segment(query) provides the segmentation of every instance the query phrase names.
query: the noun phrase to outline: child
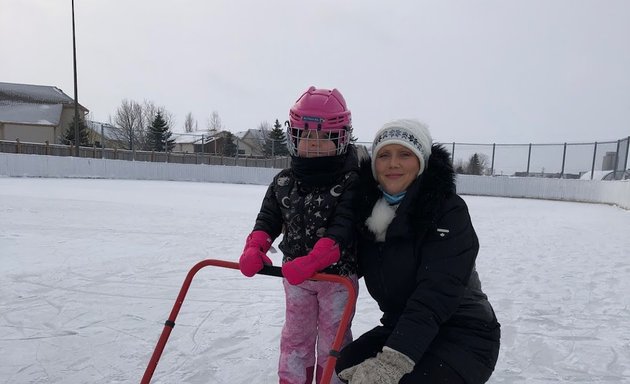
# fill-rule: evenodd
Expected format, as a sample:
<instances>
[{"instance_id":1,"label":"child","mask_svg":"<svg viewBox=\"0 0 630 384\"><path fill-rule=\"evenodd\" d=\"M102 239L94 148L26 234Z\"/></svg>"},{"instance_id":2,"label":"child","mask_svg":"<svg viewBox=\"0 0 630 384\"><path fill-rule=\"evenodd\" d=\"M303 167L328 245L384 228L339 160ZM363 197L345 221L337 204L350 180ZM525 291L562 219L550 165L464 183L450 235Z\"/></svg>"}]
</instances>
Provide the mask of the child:
<instances>
[{"instance_id":1,"label":"child","mask_svg":"<svg viewBox=\"0 0 630 384\"><path fill-rule=\"evenodd\" d=\"M299 384L312 383L314 372L318 384L340 321L344 306L348 299L347 290L339 283L307 280L318 272L330 273L350 277L357 290L356 261L353 242L353 196L356 192L358 163L355 147L350 142L351 130L351 114L342 95L337 89L329 90L310 87L297 101L290 111L287 132L287 145L292 158L290 168L282 170L273 180L266 193L252 233L248 236L243 253L240 258L240 270L246 276L251 277L261 270L264 264L272 264L266 254L274 240L282 232L284 236L278 248L283 252L282 269L286 301L286 318L281 337L279 371L280 384ZM348 326L343 345L353 340ZM341 383L335 376L330 383Z\"/></svg>"}]
</instances>

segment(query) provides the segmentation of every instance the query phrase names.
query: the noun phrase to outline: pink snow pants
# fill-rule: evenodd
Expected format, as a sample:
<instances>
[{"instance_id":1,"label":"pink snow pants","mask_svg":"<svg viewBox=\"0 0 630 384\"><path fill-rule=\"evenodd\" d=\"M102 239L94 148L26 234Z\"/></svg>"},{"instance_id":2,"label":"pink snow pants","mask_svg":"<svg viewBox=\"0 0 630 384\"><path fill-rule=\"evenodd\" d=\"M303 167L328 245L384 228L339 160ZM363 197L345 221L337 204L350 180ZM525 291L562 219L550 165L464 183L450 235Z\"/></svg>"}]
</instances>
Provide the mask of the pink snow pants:
<instances>
[{"instance_id":1,"label":"pink snow pants","mask_svg":"<svg viewBox=\"0 0 630 384\"><path fill-rule=\"evenodd\" d=\"M287 280L283 278L286 300L286 312L285 323L281 335L279 369L279 384L312 384L315 370L316 383L320 383L322 373L342 316L344 307L348 299L347 289L341 284L330 282L308 280L298 285L290 285ZM349 324L343 339L342 347L352 341L352 335ZM355 289L358 293L357 275L352 275L351 279ZM336 384L341 382L333 372L333 377L330 382Z\"/></svg>"}]
</instances>

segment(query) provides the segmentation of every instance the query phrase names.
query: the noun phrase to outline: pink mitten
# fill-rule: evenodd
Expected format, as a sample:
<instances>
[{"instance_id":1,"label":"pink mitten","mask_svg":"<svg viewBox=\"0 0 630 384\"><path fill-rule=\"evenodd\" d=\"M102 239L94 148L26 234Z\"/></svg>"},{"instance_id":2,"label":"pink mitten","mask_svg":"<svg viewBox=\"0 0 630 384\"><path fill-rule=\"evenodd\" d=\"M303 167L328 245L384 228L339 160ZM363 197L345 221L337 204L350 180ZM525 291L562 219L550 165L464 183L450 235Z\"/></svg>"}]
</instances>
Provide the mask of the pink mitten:
<instances>
[{"instance_id":1,"label":"pink mitten","mask_svg":"<svg viewBox=\"0 0 630 384\"><path fill-rule=\"evenodd\" d=\"M272 262L266 254L270 248L273 241L267 233L263 231L258 230L252 232L247 238L243 252L239 260L239 268L243 275L248 277L252 277L262 269L265 264L272 265Z\"/></svg>"},{"instance_id":2,"label":"pink mitten","mask_svg":"<svg viewBox=\"0 0 630 384\"><path fill-rule=\"evenodd\" d=\"M338 244L333 240L325 237L318 240L310 253L305 256L299 257L282 265L282 272L284 276L290 284L295 285L299 284L310 278L319 271L338 261L340 257L340 252Z\"/></svg>"}]
</instances>

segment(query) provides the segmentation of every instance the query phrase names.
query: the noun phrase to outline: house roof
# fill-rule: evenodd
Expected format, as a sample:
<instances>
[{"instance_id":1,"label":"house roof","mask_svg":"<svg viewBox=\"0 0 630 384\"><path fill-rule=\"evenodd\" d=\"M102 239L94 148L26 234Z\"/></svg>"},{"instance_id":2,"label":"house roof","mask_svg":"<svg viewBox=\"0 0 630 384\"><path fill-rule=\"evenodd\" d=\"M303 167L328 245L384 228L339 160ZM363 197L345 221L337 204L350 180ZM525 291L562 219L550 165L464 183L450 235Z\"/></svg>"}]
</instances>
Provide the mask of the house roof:
<instances>
[{"instance_id":1,"label":"house roof","mask_svg":"<svg viewBox=\"0 0 630 384\"><path fill-rule=\"evenodd\" d=\"M206 143L211 141L207 134L186 133L173 133L171 137L175 140L175 143L180 144L190 144L201 143L202 139Z\"/></svg>"},{"instance_id":2,"label":"house roof","mask_svg":"<svg viewBox=\"0 0 630 384\"><path fill-rule=\"evenodd\" d=\"M116 140L118 137L117 128L109 123L98 122L96 121L86 120L87 127L99 135L102 133L105 139L112 140Z\"/></svg>"},{"instance_id":3,"label":"house roof","mask_svg":"<svg viewBox=\"0 0 630 384\"><path fill-rule=\"evenodd\" d=\"M61 117L61 113L64 105L72 106L75 101L58 88L53 86L47 86L11 83L0 82L0 122L7 123L30 125L55 126L59 125ZM80 109L87 110L84 106L79 105Z\"/></svg>"},{"instance_id":4,"label":"house roof","mask_svg":"<svg viewBox=\"0 0 630 384\"><path fill-rule=\"evenodd\" d=\"M74 104L74 99L67 95L60 89L54 86L23 84L0 82L0 104L4 105L25 104L55 104L70 105ZM87 108L79 104L80 109L87 111Z\"/></svg>"},{"instance_id":5,"label":"house roof","mask_svg":"<svg viewBox=\"0 0 630 384\"><path fill-rule=\"evenodd\" d=\"M266 137L266 133L264 130L260 129L247 129L249 130L238 132L234 135L240 139L244 139L247 136L251 137L252 139L256 139L262 141L264 141Z\"/></svg>"},{"instance_id":6,"label":"house roof","mask_svg":"<svg viewBox=\"0 0 630 384\"><path fill-rule=\"evenodd\" d=\"M7 123L31 125L56 126L60 123L61 113L63 106L60 104L14 104L4 103L0 99L0 123Z\"/></svg>"}]
</instances>

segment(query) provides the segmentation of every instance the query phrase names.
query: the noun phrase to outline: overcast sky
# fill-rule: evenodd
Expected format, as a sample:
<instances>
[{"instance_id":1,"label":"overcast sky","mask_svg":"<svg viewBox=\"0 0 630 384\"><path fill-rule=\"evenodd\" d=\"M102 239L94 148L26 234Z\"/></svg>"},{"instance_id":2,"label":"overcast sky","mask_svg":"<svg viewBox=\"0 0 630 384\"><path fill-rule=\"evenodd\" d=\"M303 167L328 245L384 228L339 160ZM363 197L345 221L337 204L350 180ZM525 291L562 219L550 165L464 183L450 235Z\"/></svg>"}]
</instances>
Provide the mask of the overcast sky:
<instances>
[{"instance_id":1,"label":"overcast sky","mask_svg":"<svg viewBox=\"0 0 630 384\"><path fill-rule=\"evenodd\" d=\"M309 85L341 90L352 112L356 138L369 142L380 125L392 118L415 117L429 124L436 142L517 143L573 142L615 140L630 135L630 0L471 0L399 1L333 0L311 1L279 0L75 0L79 101L90 110L94 120L107 121L124 99L150 100L171 112L175 119L174 131L183 131L184 116L190 111L203 130L212 111L217 111L227 129L234 132L256 127L263 121L287 120L288 108ZM0 0L0 81L57 86L73 98L71 0Z\"/></svg>"}]
</instances>

